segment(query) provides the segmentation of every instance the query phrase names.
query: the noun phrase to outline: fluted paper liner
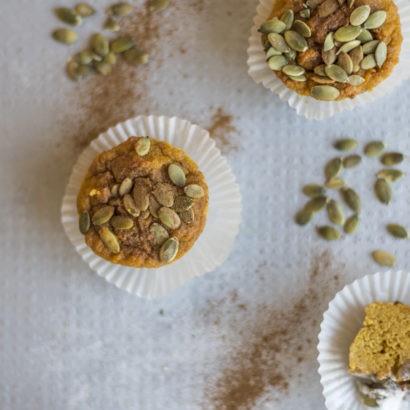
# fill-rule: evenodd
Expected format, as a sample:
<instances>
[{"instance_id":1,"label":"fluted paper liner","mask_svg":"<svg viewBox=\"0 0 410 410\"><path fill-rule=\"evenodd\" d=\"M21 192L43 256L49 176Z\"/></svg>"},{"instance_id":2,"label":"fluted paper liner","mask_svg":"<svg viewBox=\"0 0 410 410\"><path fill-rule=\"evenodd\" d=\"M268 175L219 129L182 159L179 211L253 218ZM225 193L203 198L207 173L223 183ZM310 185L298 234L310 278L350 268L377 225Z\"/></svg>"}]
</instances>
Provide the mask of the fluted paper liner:
<instances>
[{"instance_id":1,"label":"fluted paper liner","mask_svg":"<svg viewBox=\"0 0 410 410\"><path fill-rule=\"evenodd\" d=\"M264 51L261 40L261 35L257 30L269 17L276 0L260 0L249 39L248 56L248 73L257 84L261 84L266 88L277 94L281 100L285 101L301 115L309 119L313 119L320 120L328 118L344 110L351 110L369 103L391 91L403 81L410 77L410 2L407 0L396 0L400 17L403 40L399 63L394 68L389 77L372 90L361 94L352 99L347 98L340 101L328 102L318 101L311 97L301 95L285 86L285 85L267 65Z\"/></svg>"},{"instance_id":2,"label":"fluted paper liner","mask_svg":"<svg viewBox=\"0 0 410 410\"><path fill-rule=\"evenodd\" d=\"M80 156L72 171L62 204L62 223L67 235L79 254L97 274L119 288L140 297L151 299L160 297L169 293L184 283L195 277L211 271L223 263L229 254L235 238L238 234L241 217L241 199L239 187L231 170L207 131L187 121L174 117L139 116L119 124L103 133L88 146ZM93 159L99 154L125 141L132 136L149 136L169 143L182 149L197 163L207 182L209 190L209 212L204 230L194 245L183 257L168 265L157 269L135 268L113 264L98 256L86 245L83 235L79 232L76 200L83 179Z\"/></svg>"},{"instance_id":3,"label":"fluted paper liner","mask_svg":"<svg viewBox=\"0 0 410 410\"><path fill-rule=\"evenodd\" d=\"M361 401L355 386L355 377L348 373L348 362L349 348L361 326L365 315L365 307L373 302L391 302L398 301L410 305L410 273L398 271L389 271L365 276L348 285L338 293L330 303L328 309L324 314L319 337L318 352L319 372L326 406L328 410L370 410ZM383 408L390 410L410 410L410 401L401 401L397 404L385 403Z\"/></svg>"}]
</instances>

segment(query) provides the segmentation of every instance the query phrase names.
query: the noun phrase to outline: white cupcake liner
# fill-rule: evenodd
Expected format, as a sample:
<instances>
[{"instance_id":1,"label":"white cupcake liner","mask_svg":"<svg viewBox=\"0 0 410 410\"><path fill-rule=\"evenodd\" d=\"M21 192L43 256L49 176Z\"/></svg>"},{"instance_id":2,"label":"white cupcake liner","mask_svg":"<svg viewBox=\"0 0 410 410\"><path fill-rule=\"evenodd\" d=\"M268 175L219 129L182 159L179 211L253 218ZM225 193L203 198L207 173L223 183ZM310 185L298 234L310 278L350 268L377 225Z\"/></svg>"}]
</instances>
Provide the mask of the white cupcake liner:
<instances>
[{"instance_id":1,"label":"white cupcake liner","mask_svg":"<svg viewBox=\"0 0 410 410\"><path fill-rule=\"evenodd\" d=\"M370 410L367 406L363 405L357 392L355 385L356 378L348 373L348 364L349 348L351 344L362 325L365 313L365 307L373 302L391 302L398 301L410 305L410 273L398 271L387 271L387 272L368 275L344 287L330 303L328 309L324 314L319 337L318 352L319 371L326 406L328 410ZM410 410L410 401L386 404L383 408L390 410Z\"/></svg>"},{"instance_id":2,"label":"white cupcake liner","mask_svg":"<svg viewBox=\"0 0 410 410\"><path fill-rule=\"evenodd\" d=\"M350 110L370 103L389 92L399 85L404 80L410 78L410 4L408 0L395 0L400 16L403 41L399 62L395 67L389 77L372 90L357 96L353 99L348 98L340 101L330 102L318 101L311 97L301 95L285 86L284 84L268 66L261 40L261 34L257 31L261 24L269 18L271 11L276 0L260 0L249 40L248 55L247 63L249 68L248 73L257 84L261 84L266 88L277 94L281 100L285 101L301 115L309 119L313 119L320 120L328 118L344 110Z\"/></svg>"},{"instance_id":3,"label":"white cupcake liner","mask_svg":"<svg viewBox=\"0 0 410 410\"><path fill-rule=\"evenodd\" d=\"M229 254L235 238L238 234L241 217L241 199L239 187L231 170L207 131L187 121L174 117L139 116L119 124L103 133L88 146L80 156L72 171L62 204L62 223L68 237L79 254L97 274L119 288L140 297L151 299L166 295L184 283L195 277L211 271L224 262ZM169 143L182 149L197 163L207 182L209 190L209 208L206 225L202 233L192 248L183 257L172 263L163 267L154 269L142 268L133 268L121 265L113 264L98 256L86 245L83 235L79 232L76 202L82 181L93 159L99 154L125 141L132 136L149 136Z\"/></svg>"}]
</instances>

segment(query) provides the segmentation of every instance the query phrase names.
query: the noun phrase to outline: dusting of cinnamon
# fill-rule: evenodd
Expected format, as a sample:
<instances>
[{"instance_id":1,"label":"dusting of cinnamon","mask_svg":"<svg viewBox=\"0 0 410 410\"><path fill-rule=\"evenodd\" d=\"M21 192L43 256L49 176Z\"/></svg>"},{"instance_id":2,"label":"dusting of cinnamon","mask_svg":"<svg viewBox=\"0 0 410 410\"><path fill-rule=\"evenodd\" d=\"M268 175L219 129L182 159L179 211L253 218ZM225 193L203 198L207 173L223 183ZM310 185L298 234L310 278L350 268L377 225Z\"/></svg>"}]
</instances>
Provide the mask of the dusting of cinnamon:
<instances>
[{"instance_id":1,"label":"dusting of cinnamon","mask_svg":"<svg viewBox=\"0 0 410 410\"><path fill-rule=\"evenodd\" d=\"M233 116L225 112L225 111L222 107L218 107L211 120L211 125L207 127L211 137L215 140L218 147L225 154L226 154L232 151L237 151L238 147L231 138L232 134L237 132L237 130L233 124Z\"/></svg>"}]
</instances>

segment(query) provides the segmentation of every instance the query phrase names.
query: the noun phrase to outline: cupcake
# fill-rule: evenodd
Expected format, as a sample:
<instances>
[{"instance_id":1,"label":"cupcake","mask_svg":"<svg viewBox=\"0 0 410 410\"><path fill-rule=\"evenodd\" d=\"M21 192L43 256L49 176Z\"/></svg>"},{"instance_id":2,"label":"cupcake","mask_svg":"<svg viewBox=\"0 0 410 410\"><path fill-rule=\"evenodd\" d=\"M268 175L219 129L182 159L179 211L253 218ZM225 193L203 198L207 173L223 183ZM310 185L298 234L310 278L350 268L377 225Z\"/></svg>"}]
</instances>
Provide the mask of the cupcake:
<instances>
[{"instance_id":1,"label":"cupcake","mask_svg":"<svg viewBox=\"0 0 410 410\"><path fill-rule=\"evenodd\" d=\"M304 2L300 0L278 0L274 4L269 17L259 28L264 48L267 65L288 88L303 96L309 96L322 101L338 101L348 98L353 98L360 94L371 90L388 77L399 60L402 38L399 14L396 4L391 0L308 0Z\"/></svg>"},{"instance_id":2,"label":"cupcake","mask_svg":"<svg viewBox=\"0 0 410 410\"><path fill-rule=\"evenodd\" d=\"M79 216L79 228L87 244L95 254L112 263L139 268L158 268L179 259L190 250L204 229L208 210L208 188L204 177L193 160L182 150L165 142L148 137L132 137L124 142L100 154L93 160L83 181L77 199L77 209Z\"/></svg>"}]
</instances>

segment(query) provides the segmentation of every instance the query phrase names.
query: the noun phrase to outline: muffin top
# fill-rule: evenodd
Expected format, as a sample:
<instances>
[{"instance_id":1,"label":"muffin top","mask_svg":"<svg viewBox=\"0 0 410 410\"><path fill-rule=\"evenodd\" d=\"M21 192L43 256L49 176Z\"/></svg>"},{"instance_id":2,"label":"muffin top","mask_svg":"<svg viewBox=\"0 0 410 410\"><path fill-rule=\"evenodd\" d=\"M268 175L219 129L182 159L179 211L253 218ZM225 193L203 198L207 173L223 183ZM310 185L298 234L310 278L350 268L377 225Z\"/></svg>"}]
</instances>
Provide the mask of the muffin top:
<instances>
[{"instance_id":1,"label":"muffin top","mask_svg":"<svg viewBox=\"0 0 410 410\"><path fill-rule=\"evenodd\" d=\"M325 101L340 100L354 97L359 94L372 89L390 75L394 67L398 63L402 40L399 14L396 6L392 0L306 0L279 0L275 3L269 20L260 27L268 65L284 83L288 87L301 94Z\"/></svg>"},{"instance_id":2,"label":"muffin top","mask_svg":"<svg viewBox=\"0 0 410 410\"><path fill-rule=\"evenodd\" d=\"M134 267L159 267L178 259L190 249L204 229L208 206L208 188L203 175L194 161L180 149L149 137L131 137L125 142L98 155L92 163L82 184L77 200L80 231L84 234L87 245L98 255L111 262Z\"/></svg>"},{"instance_id":3,"label":"muffin top","mask_svg":"<svg viewBox=\"0 0 410 410\"><path fill-rule=\"evenodd\" d=\"M377 302L371 304L366 308L365 317L362 329L358 333L350 347L349 360L349 371L354 374L360 375L373 376L379 380L391 379L400 383L405 383L410 381L410 306L399 303L387 303Z\"/></svg>"}]
</instances>

